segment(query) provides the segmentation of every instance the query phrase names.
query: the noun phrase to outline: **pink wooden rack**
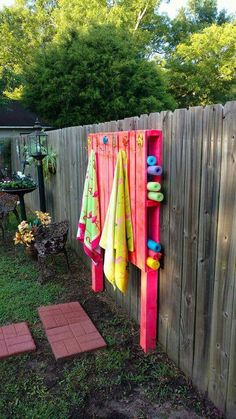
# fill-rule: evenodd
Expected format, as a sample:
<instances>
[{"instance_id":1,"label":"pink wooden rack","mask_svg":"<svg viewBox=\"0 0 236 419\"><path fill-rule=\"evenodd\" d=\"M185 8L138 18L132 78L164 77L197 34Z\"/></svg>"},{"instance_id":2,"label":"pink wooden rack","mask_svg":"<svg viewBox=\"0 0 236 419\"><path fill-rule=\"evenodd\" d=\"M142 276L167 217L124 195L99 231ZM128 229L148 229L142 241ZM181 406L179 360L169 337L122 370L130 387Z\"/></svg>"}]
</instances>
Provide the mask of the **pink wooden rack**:
<instances>
[{"instance_id":1,"label":"pink wooden rack","mask_svg":"<svg viewBox=\"0 0 236 419\"><path fill-rule=\"evenodd\" d=\"M160 241L160 207L161 203L147 199L147 184L148 180L147 169L147 155L154 155L157 159L157 164L162 166L162 132L155 130L140 130L134 131L90 134L88 138L88 150L89 154L92 148L95 152L97 161L98 185L100 201L101 227L103 227L108 206L112 187L114 172L118 151L122 149L126 151L128 160L128 171L132 221L134 236L134 252L130 253L129 258L130 262L138 267L141 271L141 304L140 327L140 344L145 352L155 348L156 344L157 320L158 272L149 268L146 264L146 260L148 256L147 239L151 239L159 243ZM103 262L95 266L92 262L92 288L94 292L101 292L104 288ZM151 180L161 183L161 176L152 176Z\"/></svg>"}]
</instances>

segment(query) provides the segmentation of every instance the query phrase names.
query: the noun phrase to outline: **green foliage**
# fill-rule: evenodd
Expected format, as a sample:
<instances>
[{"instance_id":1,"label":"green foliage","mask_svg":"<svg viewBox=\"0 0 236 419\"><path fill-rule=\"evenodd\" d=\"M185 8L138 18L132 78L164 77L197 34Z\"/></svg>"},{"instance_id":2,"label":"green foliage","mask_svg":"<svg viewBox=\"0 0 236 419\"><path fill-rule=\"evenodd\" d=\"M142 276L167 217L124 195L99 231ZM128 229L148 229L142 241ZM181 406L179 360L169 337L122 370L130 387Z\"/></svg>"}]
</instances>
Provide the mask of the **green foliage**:
<instances>
[{"instance_id":1,"label":"green foliage","mask_svg":"<svg viewBox=\"0 0 236 419\"><path fill-rule=\"evenodd\" d=\"M43 162L43 172L45 181L47 181L50 179L51 175L55 174L57 169L57 154L54 152L52 147L50 146L49 145L47 155L44 157Z\"/></svg>"},{"instance_id":2,"label":"green foliage","mask_svg":"<svg viewBox=\"0 0 236 419\"><path fill-rule=\"evenodd\" d=\"M172 55L168 63L170 81L171 83L171 89L180 106L193 105L204 105L214 103L223 103L233 97L236 81L235 65L236 47L236 24L227 23L221 26L213 25L203 30L202 32L194 34L184 43L177 46L176 50Z\"/></svg>"},{"instance_id":3,"label":"green foliage","mask_svg":"<svg viewBox=\"0 0 236 419\"><path fill-rule=\"evenodd\" d=\"M0 12L0 37L1 41L0 58L0 78L6 79L6 89L7 95L11 98L21 98L24 69L28 67L36 55L51 43L52 39L58 41L70 37L71 31L82 32L86 31L92 26L97 24L110 23L118 26L123 26L127 32L139 32L138 29L144 24L153 19L155 7L159 4L159 0L152 0L148 2L141 0L134 0L114 2L108 2L104 0L94 0L90 1L78 0L73 0L69 2L66 0L16 0L15 4L10 8L5 7ZM147 38L146 31L141 31L135 35L137 40L141 38L143 43Z\"/></svg>"},{"instance_id":4,"label":"green foliage","mask_svg":"<svg viewBox=\"0 0 236 419\"><path fill-rule=\"evenodd\" d=\"M6 108L8 103L8 99L4 94L2 89L1 88L0 86L0 111L2 108ZM1 85L1 81L0 83Z\"/></svg>"},{"instance_id":5,"label":"green foliage","mask_svg":"<svg viewBox=\"0 0 236 419\"><path fill-rule=\"evenodd\" d=\"M18 178L16 176L16 178L9 180L4 180L0 182L0 189L8 190L9 189L29 189L34 188L37 186L33 179L29 178L30 177Z\"/></svg>"},{"instance_id":6,"label":"green foliage","mask_svg":"<svg viewBox=\"0 0 236 419\"><path fill-rule=\"evenodd\" d=\"M105 25L92 28L86 33L79 34L74 33L65 42L52 46L42 53L38 55L35 61L26 74L24 97L26 104L57 126L64 126L93 123L102 121L122 118L138 114L173 108L175 103L167 91L164 76L153 61L147 61L131 35L121 29L117 29L110 25Z\"/></svg>"},{"instance_id":7,"label":"green foliage","mask_svg":"<svg viewBox=\"0 0 236 419\"><path fill-rule=\"evenodd\" d=\"M57 29L56 34L57 39L69 34L71 30L85 30L94 25L100 25L105 23L119 27L123 27L128 32L132 32L140 30L142 33L142 28L151 23L155 17L155 11L160 4L160 0L149 0L148 2L144 0L121 0L117 1L97 0L86 1L82 0L72 0L69 2L66 0L58 0L58 6L54 12L54 18Z\"/></svg>"},{"instance_id":8,"label":"green foliage","mask_svg":"<svg viewBox=\"0 0 236 419\"><path fill-rule=\"evenodd\" d=\"M22 89L22 76L24 67L27 67L32 60L35 53L40 49L44 48L46 43L50 41L54 32L54 28L51 19L53 8L48 5L49 1L43 0L35 0L29 7L27 0L17 0L14 6L8 8L4 8L0 12L0 37L1 41L0 56L0 78L4 79L5 83L5 91L10 98L20 98Z\"/></svg>"},{"instance_id":9,"label":"green foliage","mask_svg":"<svg viewBox=\"0 0 236 419\"><path fill-rule=\"evenodd\" d=\"M194 33L202 31L205 28L213 24L220 25L233 20L233 17L227 14L225 10L218 12L217 4L217 0L188 0L186 7L181 7L177 15L174 19L169 21L168 32L165 37L165 44L164 49L167 54L171 53L180 43L185 42L187 37Z\"/></svg>"},{"instance_id":10,"label":"green foliage","mask_svg":"<svg viewBox=\"0 0 236 419\"><path fill-rule=\"evenodd\" d=\"M192 34L201 34L205 29L215 25L217 34L226 23L233 24L235 18L227 14L225 10L218 11L216 0L188 0L186 6L181 8L173 20L157 11L162 0L16 0L14 6L1 9L0 14L0 107L6 104L6 98L24 98L29 107L54 126L75 125L120 118L142 113L174 108L178 104L185 107L190 104L205 103L209 97L210 103L232 99L235 88L233 78L226 80L220 75L220 79L215 83L210 78L195 77L192 82L193 63L181 56L185 44L190 56L197 54L199 60L204 61L206 72L210 74L214 68L201 47L199 55L191 39ZM166 70L171 70L171 92L175 100L168 93ZM211 42L210 38L204 41L207 49ZM211 32L204 32L206 38L211 36ZM217 92L218 88L223 89L221 93ZM151 62L154 57L157 63Z\"/></svg>"}]
</instances>

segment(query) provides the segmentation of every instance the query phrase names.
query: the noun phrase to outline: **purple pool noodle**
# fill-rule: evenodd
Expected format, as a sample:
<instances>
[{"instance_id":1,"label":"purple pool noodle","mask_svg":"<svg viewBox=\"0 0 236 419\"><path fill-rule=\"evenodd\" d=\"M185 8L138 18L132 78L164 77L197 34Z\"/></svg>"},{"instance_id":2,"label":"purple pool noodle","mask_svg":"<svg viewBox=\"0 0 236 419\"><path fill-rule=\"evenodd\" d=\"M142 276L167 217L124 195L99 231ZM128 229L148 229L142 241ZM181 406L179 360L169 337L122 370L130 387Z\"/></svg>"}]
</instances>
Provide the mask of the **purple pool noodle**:
<instances>
[{"instance_id":1,"label":"purple pool noodle","mask_svg":"<svg viewBox=\"0 0 236 419\"><path fill-rule=\"evenodd\" d=\"M148 174L152 175L159 176L162 174L162 167L160 166L149 166L147 169Z\"/></svg>"},{"instance_id":2,"label":"purple pool noodle","mask_svg":"<svg viewBox=\"0 0 236 419\"><path fill-rule=\"evenodd\" d=\"M156 157L154 156L148 156L147 159L147 163L149 166L153 166L156 165L157 161Z\"/></svg>"}]
</instances>

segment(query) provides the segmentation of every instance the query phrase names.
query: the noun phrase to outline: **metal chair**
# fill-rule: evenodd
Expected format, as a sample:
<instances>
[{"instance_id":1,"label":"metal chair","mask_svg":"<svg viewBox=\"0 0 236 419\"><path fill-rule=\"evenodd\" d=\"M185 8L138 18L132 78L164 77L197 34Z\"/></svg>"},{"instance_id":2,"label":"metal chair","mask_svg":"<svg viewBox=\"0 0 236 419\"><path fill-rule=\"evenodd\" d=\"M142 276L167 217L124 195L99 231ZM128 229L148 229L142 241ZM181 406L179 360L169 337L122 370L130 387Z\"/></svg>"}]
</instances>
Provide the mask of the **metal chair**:
<instances>
[{"instance_id":1,"label":"metal chair","mask_svg":"<svg viewBox=\"0 0 236 419\"><path fill-rule=\"evenodd\" d=\"M42 283L47 272L46 265L46 260L47 256L52 255L56 255L62 252L65 256L68 268L70 270L68 257L67 252L65 247L68 235L69 225L69 221L65 220L60 222L51 224L47 226L42 225L38 228L34 246L38 253L38 263L40 271L40 277L38 278L38 282Z\"/></svg>"},{"instance_id":2,"label":"metal chair","mask_svg":"<svg viewBox=\"0 0 236 419\"><path fill-rule=\"evenodd\" d=\"M10 195L6 193L0 192L0 228L2 231L2 239L4 242L5 238L5 232L7 220L9 213L13 212L18 222L19 223L20 223L20 219L16 208L18 200L18 197L14 195Z\"/></svg>"}]
</instances>

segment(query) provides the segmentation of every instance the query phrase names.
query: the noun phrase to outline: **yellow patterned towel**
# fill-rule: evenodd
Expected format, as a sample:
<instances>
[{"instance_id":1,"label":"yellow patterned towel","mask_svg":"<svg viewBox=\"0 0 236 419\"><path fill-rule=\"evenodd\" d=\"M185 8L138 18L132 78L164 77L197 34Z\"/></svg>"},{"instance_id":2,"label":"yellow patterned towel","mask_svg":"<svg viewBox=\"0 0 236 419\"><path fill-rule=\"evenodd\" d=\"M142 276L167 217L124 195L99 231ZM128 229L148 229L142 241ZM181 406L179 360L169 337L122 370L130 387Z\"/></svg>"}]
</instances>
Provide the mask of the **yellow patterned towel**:
<instances>
[{"instance_id":1,"label":"yellow patterned towel","mask_svg":"<svg viewBox=\"0 0 236 419\"><path fill-rule=\"evenodd\" d=\"M104 272L108 280L113 284L114 288L117 286L120 291L124 293L126 291L128 282L128 251L133 251L133 232L131 218L129 191L128 185L127 164L127 157L124 150L119 151L114 177L110 201L100 242L100 246L105 249L104 268Z\"/></svg>"},{"instance_id":2,"label":"yellow patterned towel","mask_svg":"<svg viewBox=\"0 0 236 419\"><path fill-rule=\"evenodd\" d=\"M93 149L90 154L85 181L83 195L80 219L78 224L77 239L81 241L84 245L84 251L93 261L96 264L102 260L101 250L99 246L100 236L101 231L100 224L99 198L96 167L96 157Z\"/></svg>"}]
</instances>

